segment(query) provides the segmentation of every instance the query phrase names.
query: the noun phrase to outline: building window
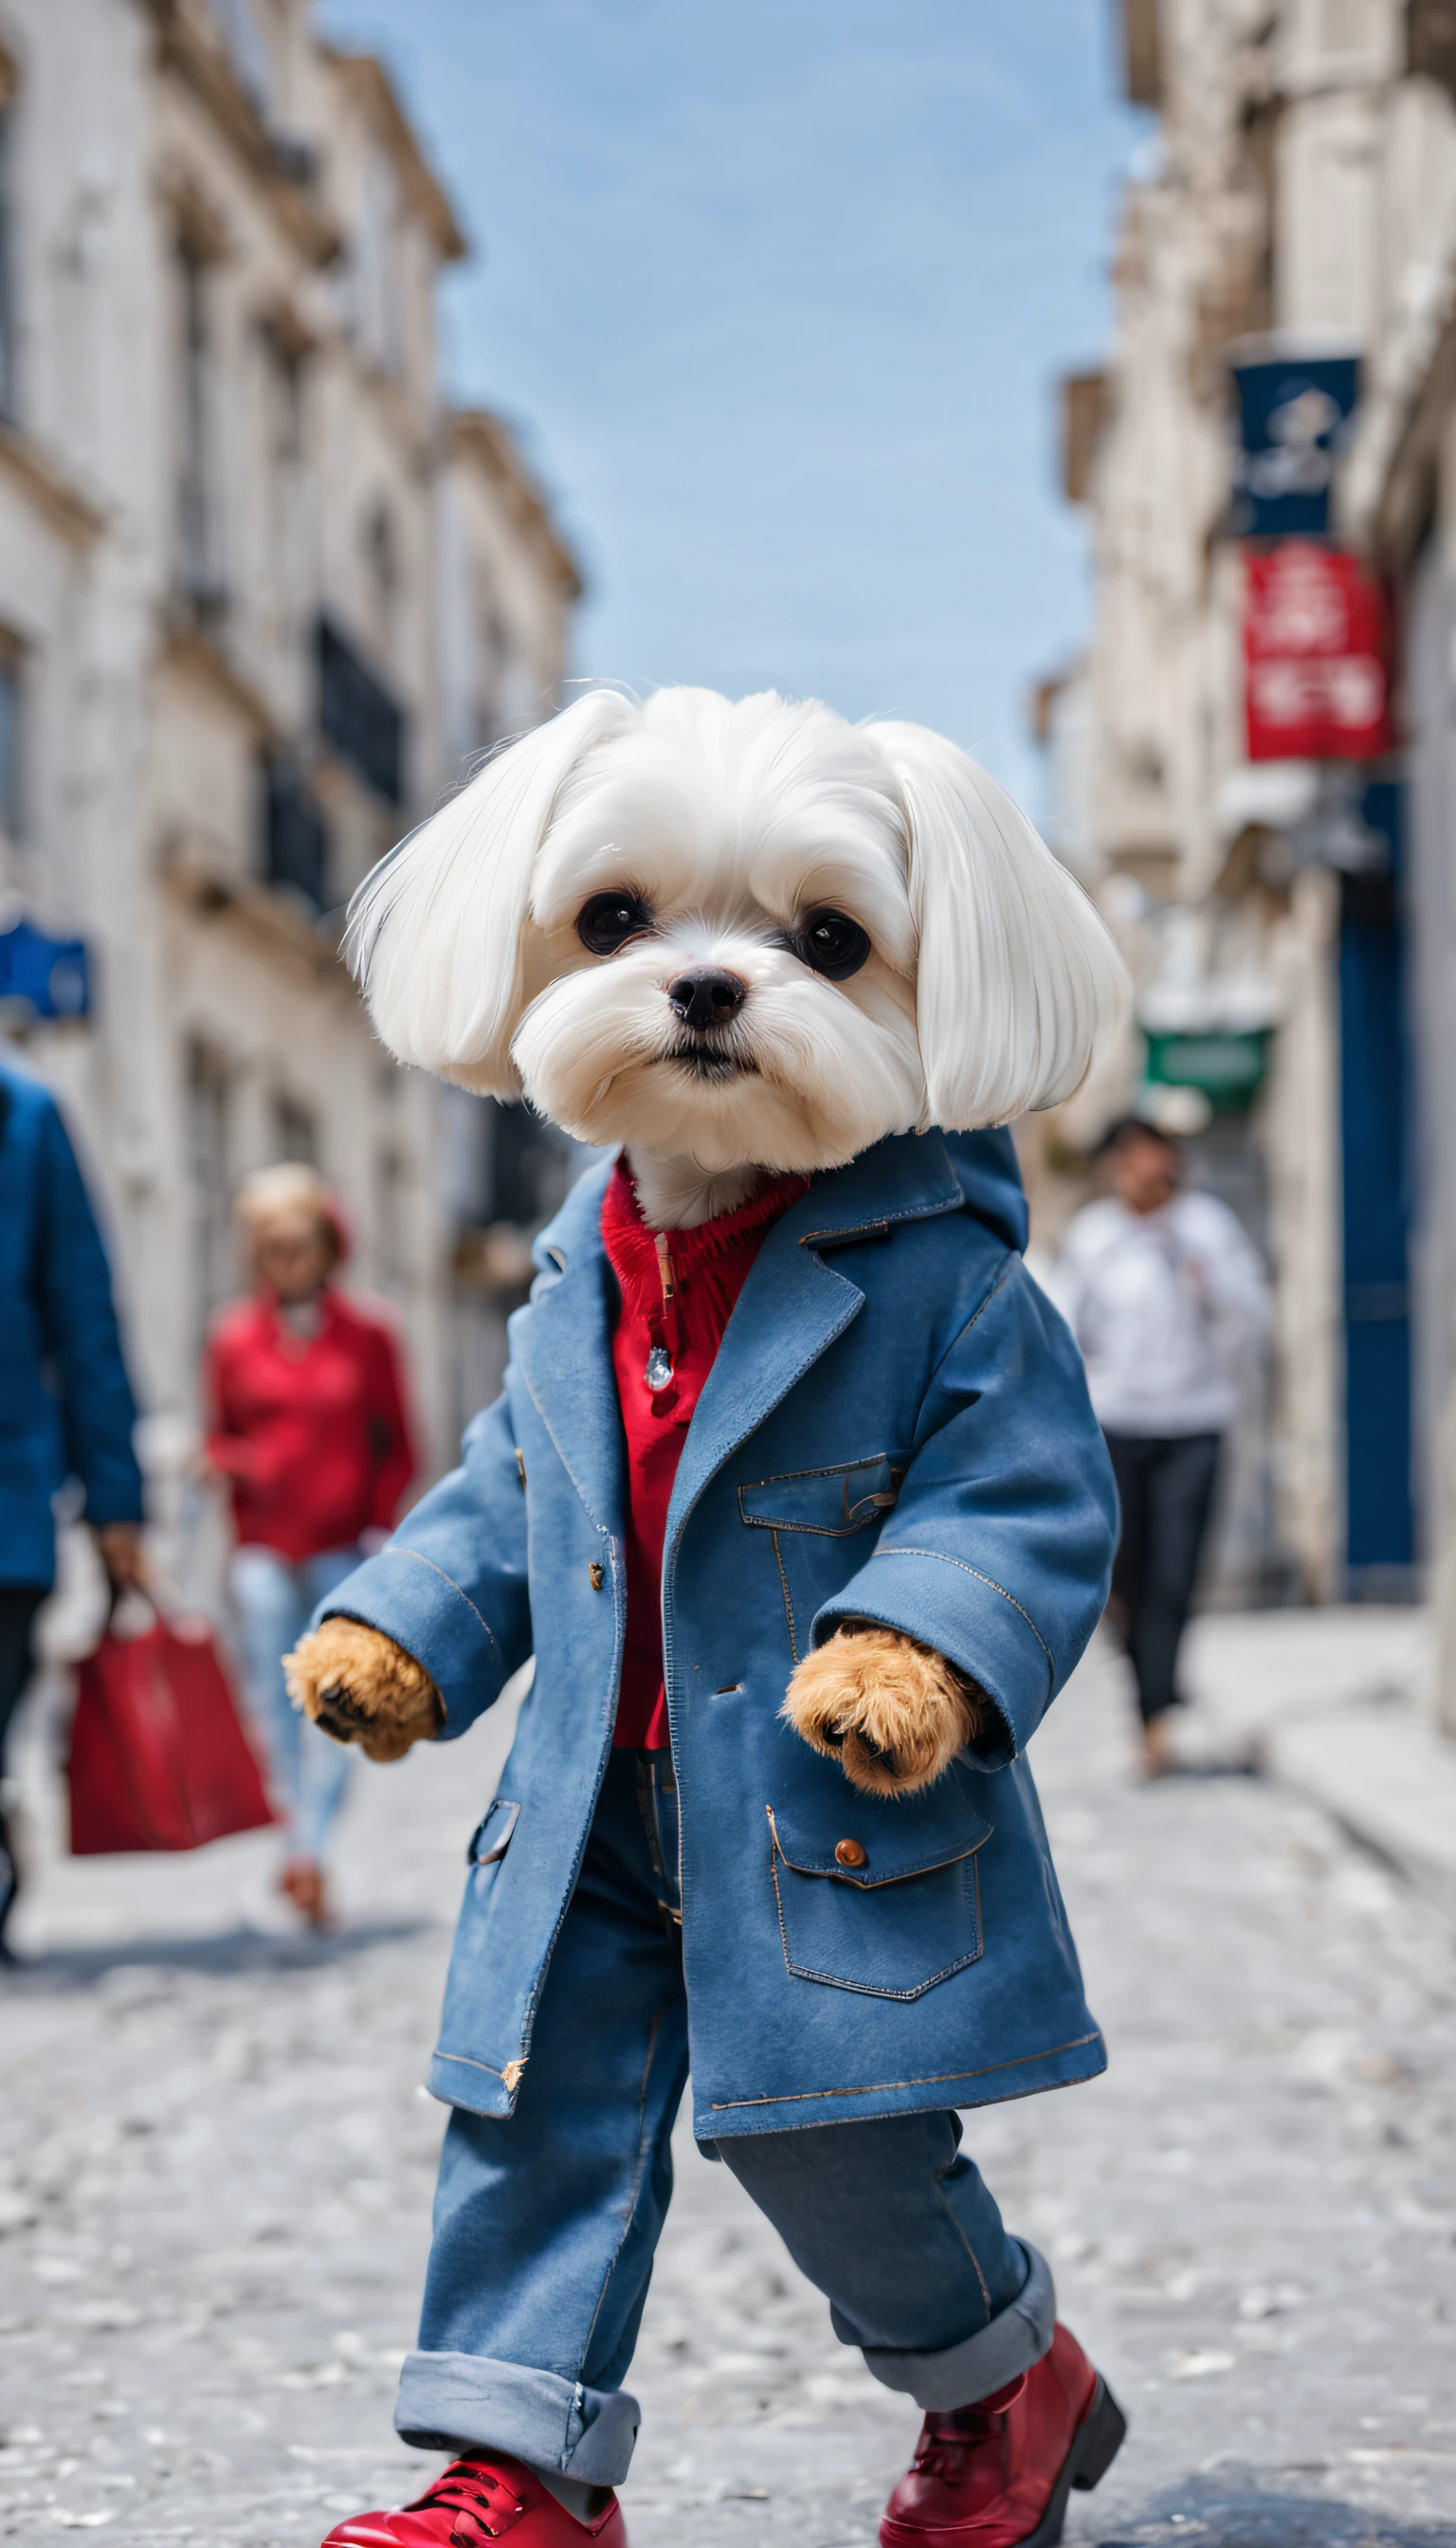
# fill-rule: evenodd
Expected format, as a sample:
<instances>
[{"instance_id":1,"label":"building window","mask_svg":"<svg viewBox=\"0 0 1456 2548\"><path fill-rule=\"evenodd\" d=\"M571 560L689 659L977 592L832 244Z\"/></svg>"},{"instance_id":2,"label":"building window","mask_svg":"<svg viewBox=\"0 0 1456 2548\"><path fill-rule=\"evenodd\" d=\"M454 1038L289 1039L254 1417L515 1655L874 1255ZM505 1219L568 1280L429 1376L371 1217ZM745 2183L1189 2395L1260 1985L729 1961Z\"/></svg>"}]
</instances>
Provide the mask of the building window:
<instances>
[{"instance_id":1,"label":"building window","mask_svg":"<svg viewBox=\"0 0 1456 2548\"><path fill-rule=\"evenodd\" d=\"M19 640L0 629L0 832L13 842L20 840L22 829L22 724L23 702L22 650Z\"/></svg>"},{"instance_id":2,"label":"building window","mask_svg":"<svg viewBox=\"0 0 1456 2548\"><path fill-rule=\"evenodd\" d=\"M364 167L359 220L354 248L355 321L362 346L375 363L394 379L404 372L404 334L401 257L403 206L399 181L392 161L381 148L370 150Z\"/></svg>"},{"instance_id":3,"label":"building window","mask_svg":"<svg viewBox=\"0 0 1456 2548\"><path fill-rule=\"evenodd\" d=\"M390 1147L379 1154L376 1173L375 1278L383 1294L401 1305L408 1304L411 1287L409 1237L411 1216L410 1180L409 1166L401 1151Z\"/></svg>"},{"instance_id":4,"label":"building window","mask_svg":"<svg viewBox=\"0 0 1456 2548\"><path fill-rule=\"evenodd\" d=\"M192 1039L186 1056L186 1131L191 1212L195 1324L199 1344L213 1312L237 1289L235 1234L232 1216L232 1071L225 1056L203 1039Z\"/></svg>"},{"instance_id":5,"label":"building window","mask_svg":"<svg viewBox=\"0 0 1456 2548\"><path fill-rule=\"evenodd\" d=\"M1409 0L1407 15L1407 66L1410 72L1428 76L1456 99L1456 15L1448 0Z\"/></svg>"},{"instance_id":6,"label":"building window","mask_svg":"<svg viewBox=\"0 0 1456 2548\"><path fill-rule=\"evenodd\" d=\"M370 633L378 653L387 660L393 655L397 629L397 612L400 589L400 568L395 527L388 505L381 502L369 513L362 541Z\"/></svg>"},{"instance_id":7,"label":"building window","mask_svg":"<svg viewBox=\"0 0 1456 2548\"><path fill-rule=\"evenodd\" d=\"M300 895L316 913L327 908L328 835L326 821L319 803L293 763L281 757L265 763L262 774L264 848L264 869L268 882Z\"/></svg>"},{"instance_id":8,"label":"building window","mask_svg":"<svg viewBox=\"0 0 1456 2548\"><path fill-rule=\"evenodd\" d=\"M395 806L404 802L406 722L404 711L359 657L330 615L322 614L318 624L317 638L319 682L319 723L322 734L378 794Z\"/></svg>"},{"instance_id":9,"label":"building window","mask_svg":"<svg viewBox=\"0 0 1456 2548\"><path fill-rule=\"evenodd\" d=\"M286 1093L278 1093L273 1101L273 1158L280 1162L297 1162L318 1169L319 1165L319 1145L318 1118L310 1107Z\"/></svg>"},{"instance_id":10,"label":"building window","mask_svg":"<svg viewBox=\"0 0 1456 2548\"><path fill-rule=\"evenodd\" d=\"M184 237L178 244L176 267L178 294L178 449L177 515L180 592L188 610L200 620L212 620L221 609L224 598L219 563L215 472L210 293L211 260L194 240Z\"/></svg>"},{"instance_id":11,"label":"building window","mask_svg":"<svg viewBox=\"0 0 1456 2548\"><path fill-rule=\"evenodd\" d=\"M13 82L8 78L5 57L0 51L0 420L12 423L16 420L16 331L13 175L14 132Z\"/></svg>"}]
</instances>

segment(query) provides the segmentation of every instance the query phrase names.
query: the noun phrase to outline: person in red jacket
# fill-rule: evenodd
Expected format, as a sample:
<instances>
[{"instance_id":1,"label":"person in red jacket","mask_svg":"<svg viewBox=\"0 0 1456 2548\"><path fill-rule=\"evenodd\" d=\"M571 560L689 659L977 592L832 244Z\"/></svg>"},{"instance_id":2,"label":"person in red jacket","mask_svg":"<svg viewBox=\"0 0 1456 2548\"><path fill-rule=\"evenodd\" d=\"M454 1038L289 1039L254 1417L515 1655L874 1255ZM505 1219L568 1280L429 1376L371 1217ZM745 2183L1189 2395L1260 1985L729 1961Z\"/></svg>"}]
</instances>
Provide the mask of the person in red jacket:
<instances>
[{"instance_id":1,"label":"person in red jacket","mask_svg":"<svg viewBox=\"0 0 1456 2548\"><path fill-rule=\"evenodd\" d=\"M236 1208L251 1249L254 1293L219 1314L208 1344L209 1465L229 1485L236 1538L230 1573L250 1708L266 1743L276 1800L288 1819L288 1853L279 1885L313 1927L329 1925L323 1866L327 1836L343 1795L348 1756L291 1707L281 1660L304 1633L315 1606L387 1535L417 1467L396 1339L390 1325L339 1291L331 1279L346 1253L346 1233L337 1206L314 1170L285 1164L256 1172L240 1190Z\"/></svg>"}]
</instances>

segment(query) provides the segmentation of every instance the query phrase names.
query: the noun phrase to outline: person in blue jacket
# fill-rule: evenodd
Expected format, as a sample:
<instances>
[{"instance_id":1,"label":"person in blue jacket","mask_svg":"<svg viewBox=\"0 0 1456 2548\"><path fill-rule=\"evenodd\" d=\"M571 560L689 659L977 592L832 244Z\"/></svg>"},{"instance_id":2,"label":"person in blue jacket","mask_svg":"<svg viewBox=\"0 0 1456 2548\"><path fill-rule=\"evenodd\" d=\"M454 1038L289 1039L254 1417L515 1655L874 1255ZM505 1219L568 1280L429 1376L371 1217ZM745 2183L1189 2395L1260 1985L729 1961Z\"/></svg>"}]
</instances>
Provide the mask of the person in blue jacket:
<instances>
[{"instance_id":1,"label":"person in blue jacket","mask_svg":"<svg viewBox=\"0 0 1456 2548\"><path fill-rule=\"evenodd\" d=\"M104 1244L60 1112L47 1090L0 1057L0 1780L10 1720L27 1684L35 1615L53 1583L55 1567L54 1496L69 1477L78 1480L109 1577L119 1589L140 1585L142 1482L132 1439L136 1410L125 1364ZM0 1786L0 1955L19 1880Z\"/></svg>"},{"instance_id":2,"label":"person in blue jacket","mask_svg":"<svg viewBox=\"0 0 1456 2548\"><path fill-rule=\"evenodd\" d=\"M625 2384L672 2184L671 2130L690 2072L694 2137L738 2177L877 2379L924 2411L916 2457L885 2507L881 2548L1054 2548L1070 2488L1097 2484L1125 2431L1117 2402L1057 2313L1048 2265L1007 2223L961 2139L959 2110L1085 2081L1105 2066L1025 1754L1103 1608L1116 1534L1113 1478L1073 1337L1024 1267L1025 1214L1007 1121L1070 1093L1121 1008L1122 970L1097 915L1003 792L948 742L908 725L850 727L815 703L665 690L644 706L595 692L497 760L374 873L355 918L375 1026L398 1056L529 1101L576 1138L621 1147L581 1181L541 1237L501 1398L467 1429L461 1465L328 1599L289 1665L294 1695L326 1730L384 1759L466 1731L534 1657L510 1754L475 1835L429 2088L449 2106L418 2343L403 2367L396 2423L408 2441L458 2455L412 2506L345 2518L327 2548L436 2548L509 2533L513 2548L626 2548L619 2502L640 2413Z\"/></svg>"}]
</instances>

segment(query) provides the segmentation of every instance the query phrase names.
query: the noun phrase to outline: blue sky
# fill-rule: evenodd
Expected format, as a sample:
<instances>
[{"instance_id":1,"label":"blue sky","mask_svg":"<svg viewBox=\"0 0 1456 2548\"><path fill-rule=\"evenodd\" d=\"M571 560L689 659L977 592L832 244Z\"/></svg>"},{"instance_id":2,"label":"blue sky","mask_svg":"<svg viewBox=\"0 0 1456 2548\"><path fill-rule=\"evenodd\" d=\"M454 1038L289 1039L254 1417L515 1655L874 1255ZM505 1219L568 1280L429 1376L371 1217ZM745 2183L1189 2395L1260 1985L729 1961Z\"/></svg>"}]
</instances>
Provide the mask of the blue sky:
<instances>
[{"instance_id":1,"label":"blue sky","mask_svg":"<svg viewBox=\"0 0 1456 2548\"><path fill-rule=\"evenodd\" d=\"M1053 382L1060 369L1095 358L1106 337L1110 244L1118 184L1144 121L1118 101L1111 0L321 0L320 26L385 56L480 253L447 287L443 356L451 396L498 407L517 423L583 562L590 588L574 650L577 673L820 694L848 715L908 715L951 733L1036 802L1024 708L1029 682L1073 646L1085 617L1085 533L1055 495Z\"/></svg>"}]
</instances>

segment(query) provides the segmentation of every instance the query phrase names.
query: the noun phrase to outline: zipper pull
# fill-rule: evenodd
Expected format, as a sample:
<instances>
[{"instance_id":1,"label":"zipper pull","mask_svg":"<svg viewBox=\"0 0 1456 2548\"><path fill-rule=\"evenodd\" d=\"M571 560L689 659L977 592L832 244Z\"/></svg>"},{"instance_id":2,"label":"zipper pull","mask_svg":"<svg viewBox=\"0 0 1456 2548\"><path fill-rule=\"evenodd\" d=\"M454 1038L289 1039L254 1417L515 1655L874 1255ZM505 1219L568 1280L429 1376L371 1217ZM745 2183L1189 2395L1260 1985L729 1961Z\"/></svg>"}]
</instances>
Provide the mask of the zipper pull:
<instances>
[{"instance_id":1,"label":"zipper pull","mask_svg":"<svg viewBox=\"0 0 1456 2548\"><path fill-rule=\"evenodd\" d=\"M657 1232L655 1242L663 1302L662 1336L653 1336L644 1374L645 1385L655 1396L670 1387L674 1377L673 1348L678 1341L677 1279L667 1232Z\"/></svg>"},{"instance_id":2,"label":"zipper pull","mask_svg":"<svg viewBox=\"0 0 1456 2548\"><path fill-rule=\"evenodd\" d=\"M666 1311L675 1301L677 1294L677 1280L670 1249L670 1242L667 1232L659 1232L654 1235L664 1306Z\"/></svg>"}]
</instances>

